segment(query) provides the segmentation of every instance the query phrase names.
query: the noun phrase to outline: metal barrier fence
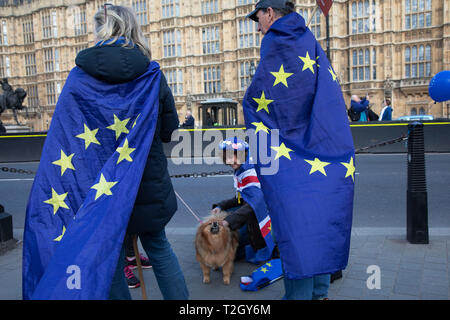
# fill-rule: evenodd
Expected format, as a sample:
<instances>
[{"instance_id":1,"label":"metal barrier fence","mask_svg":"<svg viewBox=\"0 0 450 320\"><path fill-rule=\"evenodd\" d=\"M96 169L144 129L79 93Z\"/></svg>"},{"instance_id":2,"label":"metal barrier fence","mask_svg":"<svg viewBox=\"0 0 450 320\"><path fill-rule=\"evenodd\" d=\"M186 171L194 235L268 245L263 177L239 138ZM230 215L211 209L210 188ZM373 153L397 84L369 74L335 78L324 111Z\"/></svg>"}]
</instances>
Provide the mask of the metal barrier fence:
<instances>
[{"instance_id":1,"label":"metal barrier fence","mask_svg":"<svg viewBox=\"0 0 450 320\"><path fill-rule=\"evenodd\" d=\"M408 133L408 122L376 122L378 123L356 124L351 124L351 129L354 141L355 149L362 153L407 153L406 143L385 143L394 140L399 139ZM19 162L25 162L40 161L41 153L46 137L46 132L41 133L19 134L12 134L0 135L0 163ZM431 122L424 122L425 146L425 152L450 153L450 122L429 121ZM211 142L203 139L200 136L212 131L220 132L224 139L228 130L241 130L244 128L221 128L199 129L181 129L176 132L174 136L174 141L164 145L164 151L167 157L183 157L183 154L173 154L173 148L179 143L177 140L177 134L190 133L193 142L188 156L197 157L203 155L203 151ZM377 145L369 149L367 146L372 146Z\"/></svg>"}]
</instances>

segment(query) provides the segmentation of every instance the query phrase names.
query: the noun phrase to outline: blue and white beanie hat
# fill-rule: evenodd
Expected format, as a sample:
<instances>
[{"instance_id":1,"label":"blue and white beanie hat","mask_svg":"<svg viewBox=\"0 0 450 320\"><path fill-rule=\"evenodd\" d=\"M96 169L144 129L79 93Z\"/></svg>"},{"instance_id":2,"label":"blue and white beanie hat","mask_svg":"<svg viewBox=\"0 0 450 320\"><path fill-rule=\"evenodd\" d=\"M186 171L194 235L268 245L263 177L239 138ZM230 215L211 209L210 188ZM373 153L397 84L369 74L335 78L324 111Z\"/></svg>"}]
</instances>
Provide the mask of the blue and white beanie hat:
<instances>
[{"instance_id":1,"label":"blue and white beanie hat","mask_svg":"<svg viewBox=\"0 0 450 320\"><path fill-rule=\"evenodd\" d=\"M249 147L248 143L236 137L222 141L219 145L219 149L224 150L247 151L248 151Z\"/></svg>"}]
</instances>

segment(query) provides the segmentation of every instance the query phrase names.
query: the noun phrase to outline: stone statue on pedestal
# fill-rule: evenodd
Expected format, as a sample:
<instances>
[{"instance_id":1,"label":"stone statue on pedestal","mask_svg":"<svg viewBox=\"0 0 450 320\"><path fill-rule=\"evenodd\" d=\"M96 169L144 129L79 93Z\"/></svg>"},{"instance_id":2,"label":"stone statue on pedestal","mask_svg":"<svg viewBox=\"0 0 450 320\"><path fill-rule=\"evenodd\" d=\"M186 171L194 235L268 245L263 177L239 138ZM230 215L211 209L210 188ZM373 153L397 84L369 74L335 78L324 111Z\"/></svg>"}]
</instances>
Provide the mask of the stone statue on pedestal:
<instances>
[{"instance_id":1,"label":"stone statue on pedestal","mask_svg":"<svg viewBox=\"0 0 450 320\"><path fill-rule=\"evenodd\" d=\"M13 90L12 86L8 83L8 78L3 78L0 82L3 92L0 96L0 115L7 109L13 110L14 118L18 126L20 124L18 120L16 111L21 110L25 108L22 104L27 94L23 88L18 88ZM4 133L6 131L0 120L0 133Z\"/></svg>"}]
</instances>

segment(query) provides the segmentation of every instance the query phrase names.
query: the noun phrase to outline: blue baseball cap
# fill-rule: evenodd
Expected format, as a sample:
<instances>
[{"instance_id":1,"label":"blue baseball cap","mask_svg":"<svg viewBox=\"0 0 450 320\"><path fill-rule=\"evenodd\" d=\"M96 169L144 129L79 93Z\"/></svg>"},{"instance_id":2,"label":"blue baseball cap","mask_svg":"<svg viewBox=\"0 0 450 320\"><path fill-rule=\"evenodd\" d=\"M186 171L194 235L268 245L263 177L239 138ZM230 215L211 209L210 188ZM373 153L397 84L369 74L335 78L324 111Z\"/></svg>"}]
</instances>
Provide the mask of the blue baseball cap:
<instances>
[{"instance_id":1,"label":"blue baseball cap","mask_svg":"<svg viewBox=\"0 0 450 320\"><path fill-rule=\"evenodd\" d=\"M254 10L249 14L248 13L247 18L249 18L255 21L256 22L258 22L257 12L261 9L266 9L270 7L274 9L282 9L286 8L286 4L287 0L260 0L256 5Z\"/></svg>"}]
</instances>

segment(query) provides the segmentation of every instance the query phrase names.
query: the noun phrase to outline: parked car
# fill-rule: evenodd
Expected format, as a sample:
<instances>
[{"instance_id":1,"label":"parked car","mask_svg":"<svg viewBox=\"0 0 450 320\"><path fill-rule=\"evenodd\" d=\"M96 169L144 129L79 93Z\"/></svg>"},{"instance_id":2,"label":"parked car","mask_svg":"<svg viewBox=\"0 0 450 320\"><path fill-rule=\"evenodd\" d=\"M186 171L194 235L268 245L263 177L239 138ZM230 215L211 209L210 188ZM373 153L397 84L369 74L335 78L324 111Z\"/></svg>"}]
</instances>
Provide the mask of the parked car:
<instances>
[{"instance_id":1,"label":"parked car","mask_svg":"<svg viewBox=\"0 0 450 320\"><path fill-rule=\"evenodd\" d=\"M430 120L434 120L434 117L431 115L410 115L406 116L402 116L395 119L393 120L400 121L411 121Z\"/></svg>"}]
</instances>

